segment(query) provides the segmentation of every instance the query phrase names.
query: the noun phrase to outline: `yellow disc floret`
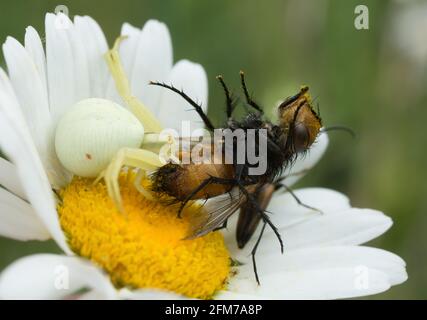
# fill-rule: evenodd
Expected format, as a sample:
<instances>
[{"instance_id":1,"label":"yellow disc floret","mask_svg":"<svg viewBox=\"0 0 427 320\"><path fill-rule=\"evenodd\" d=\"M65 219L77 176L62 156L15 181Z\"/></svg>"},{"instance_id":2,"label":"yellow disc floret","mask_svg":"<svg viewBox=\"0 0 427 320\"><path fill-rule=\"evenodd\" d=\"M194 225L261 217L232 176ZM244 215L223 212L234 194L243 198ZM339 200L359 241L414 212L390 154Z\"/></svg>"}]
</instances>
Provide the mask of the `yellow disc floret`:
<instances>
[{"instance_id":1,"label":"yellow disc floret","mask_svg":"<svg viewBox=\"0 0 427 320\"><path fill-rule=\"evenodd\" d=\"M147 200L133 186L132 175L120 177L121 192L123 199L125 214L120 213L114 206L103 183L93 185L90 179L76 178L61 193L62 201L58 208L61 225L68 238L69 244L77 254L91 260L103 268L109 275L114 285L118 288L124 287L135 288L156 288L170 291L194 298L210 298L217 291L224 288L230 269L230 258L221 233L213 232L203 237L192 240L183 240L189 229L192 214L200 214L197 208L185 210L182 218L177 218L177 207Z\"/></svg>"}]
</instances>

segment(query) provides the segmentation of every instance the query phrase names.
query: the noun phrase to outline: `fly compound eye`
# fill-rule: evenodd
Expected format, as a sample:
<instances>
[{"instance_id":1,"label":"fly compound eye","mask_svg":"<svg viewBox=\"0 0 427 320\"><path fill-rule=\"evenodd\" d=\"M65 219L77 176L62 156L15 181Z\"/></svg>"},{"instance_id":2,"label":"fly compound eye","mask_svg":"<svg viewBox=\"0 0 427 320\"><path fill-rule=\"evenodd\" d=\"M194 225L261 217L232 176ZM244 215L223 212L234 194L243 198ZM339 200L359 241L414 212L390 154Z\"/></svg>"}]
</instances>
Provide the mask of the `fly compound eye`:
<instances>
[{"instance_id":1,"label":"fly compound eye","mask_svg":"<svg viewBox=\"0 0 427 320\"><path fill-rule=\"evenodd\" d=\"M309 133L307 128L304 124L300 123L299 123L295 125L293 132L294 137L293 138L295 150L296 152L300 152L306 150L309 146Z\"/></svg>"}]
</instances>

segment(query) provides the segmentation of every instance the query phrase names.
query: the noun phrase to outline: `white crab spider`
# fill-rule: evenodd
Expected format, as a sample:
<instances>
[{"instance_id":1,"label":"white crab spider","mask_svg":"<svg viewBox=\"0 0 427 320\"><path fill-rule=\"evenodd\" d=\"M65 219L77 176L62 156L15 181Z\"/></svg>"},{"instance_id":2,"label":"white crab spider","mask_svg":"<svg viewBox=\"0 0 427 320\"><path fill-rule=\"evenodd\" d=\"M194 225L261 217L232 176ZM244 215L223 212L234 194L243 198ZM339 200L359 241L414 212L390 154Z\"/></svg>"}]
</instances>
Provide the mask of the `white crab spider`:
<instances>
[{"instance_id":1,"label":"white crab spider","mask_svg":"<svg viewBox=\"0 0 427 320\"><path fill-rule=\"evenodd\" d=\"M64 167L74 174L83 177L97 177L96 182L104 178L110 196L119 210L123 212L123 207L119 187L118 179L123 165L139 169L135 182L135 187L147 197L151 199L151 194L141 186L141 179L145 177L146 172L160 168L164 163L157 152L167 146L168 154L175 162L175 142L172 135L160 135L163 129L156 117L135 97L131 94L130 86L120 61L118 50L119 42L125 37L120 37L116 41L112 49L107 52L105 57L119 94L130 108L131 112L119 105L109 100L95 98L82 100L73 106L60 120L56 129L55 144L57 156Z\"/></svg>"}]
</instances>

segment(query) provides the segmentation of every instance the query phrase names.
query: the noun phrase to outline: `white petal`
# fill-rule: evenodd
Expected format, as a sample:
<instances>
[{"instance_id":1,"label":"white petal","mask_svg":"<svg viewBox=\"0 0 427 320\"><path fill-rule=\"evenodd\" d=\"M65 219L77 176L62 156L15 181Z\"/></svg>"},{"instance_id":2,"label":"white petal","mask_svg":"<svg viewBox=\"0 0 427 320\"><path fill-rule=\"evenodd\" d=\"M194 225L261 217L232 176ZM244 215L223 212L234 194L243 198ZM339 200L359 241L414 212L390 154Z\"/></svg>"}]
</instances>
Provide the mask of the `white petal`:
<instances>
[{"instance_id":1,"label":"white petal","mask_svg":"<svg viewBox=\"0 0 427 320\"><path fill-rule=\"evenodd\" d=\"M49 109L49 119L48 134L47 132L48 137L46 143L46 149L41 151L43 163L48 175L49 180L54 187L58 189L66 184L70 180L71 176L62 166L59 161L56 154L53 141L54 141L54 124L52 124L52 120L50 114L50 107ZM48 103L48 89L47 74L46 57L41 39L36 30L32 27L28 27L26 30L25 39L25 47L32 59L39 73L44 92L46 93L46 99Z\"/></svg>"},{"instance_id":2,"label":"white petal","mask_svg":"<svg viewBox=\"0 0 427 320\"><path fill-rule=\"evenodd\" d=\"M72 50L72 46L68 38L67 31L65 28L57 28L55 24L59 21L57 16L53 14L47 14L45 20L46 44L46 51L48 75L48 84L50 107L51 113L56 122L65 111L69 107L75 102L75 87L76 78L74 72L74 67ZM65 21L70 21L61 15Z\"/></svg>"},{"instance_id":3,"label":"white petal","mask_svg":"<svg viewBox=\"0 0 427 320\"><path fill-rule=\"evenodd\" d=\"M320 213L299 205L293 197L288 193L283 193L279 191L275 193L267 209L270 217L275 226L282 228L300 223L307 220L313 219L320 216ZM322 188L306 188L302 189L294 190L295 195L305 204L321 210L325 215L342 212L350 208L350 201L345 195L334 190ZM237 248L235 237L235 232L238 214L236 214L229 219L227 230L223 230L227 245L235 256L247 256L250 251L250 244L247 245L243 251ZM252 238L253 242L259 233L260 227L257 231ZM266 233L272 232L267 226Z\"/></svg>"},{"instance_id":4,"label":"white petal","mask_svg":"<svg viewBox=\"0 0 427 320\"><path fill-rule=\"evenodd\" d=\"M180 300L189 299L189 298L170 292L152 289L145 289L131 290L124 288L117 292L114 296L110 294L106 294L104 291L94 290L89 291L77 297L80 300L101 300L110 299L133 300Z\"/></svg>"},{"instance_id":5,"label":"white petal","mask_svg":"<svg viewBox=\"0 0 427 320\"><path fill-rule=\"evenodd\" d=\"M305 220L309 218L319 217L320 213L300 205L289 193L276 192L273 197L267 209L271 214L271 218L278 227L285 227ZM343 211L350 208L350 201L347 196L334 190L323 188L304 188L302 189L294 190L294 193L304 204L322 211L325 215Z\"/></svg>"},{"instance_id":6,"label":"white petal","mask_svg":"<svg viewBox=\"0 0 427 320\"><path fill-rule=\"evenodd\" d=\"M23 112L31 133L38 149L41 153L45 151L48 138L47 134L50 126L50 118L47 93L43 83L44 79L42 74L38 71L37 67L25 48L14 38L8 37L6 42L3 45L3 50L7 64L10 78L12 84Z\"/></svg>"},{"instance_id":7,"label":"white petal","mask_svg":"<svg viewBox=\"0 0 427 320\"><path fill-rule=\"evenodd\" d=\"M247 294L255 294L270 298L293 299L325 299L344 298L368 295L384 291L392 285L399 284L407 280L404 260L389 252L373 248L355 246L353 247L330 247L295 250L287 252L283 255L277 254L258 256L257 264L261 282L261 286L257 286L255 282L251 263L239 267L239 272L231 281L229 289L234 292L241 292Z\"/></svg>"},{"instance_id":8,"label":"white petal","mask_svg":"<svg viewBox=\"0 0 427 320\"><path fill-rule=\"evenodd\" d=\"M59 299L72 295L78 290L85 288L94 289L98 292L103 292L106 297L113 298L116 296L116 292L106 275L93 265L82 259L77 258L51 254L38 254L19 259L4 270L0 276L0 298L5 299Z\"/></svg>"},{"instance_id":9,"label":"white petal","mask_svg":"<svg viewBox=\"0 0 427 320\"><path fill-rule=\"evenodd\" d=\"M201 65L185 60L180 60L173 68L166 83L170 84L183 91L196 102L201 105L203 110L207 113L208 87L206 73ZM162 89L161 103L159 107L160 111L158 117L162 123L167 128L173 128L179 132L182 126L182 121L191 121L191 130L205 127L199 116L195 111L194 108L179 95L167 89Z\"/></svg>"},{"instance_id":10,"label":"white petal","mask_svg":"<svg viewBox=\"0 0 427 320\"><path fill-rule=\"evenodd\" d=\"M164 291L152 289L143 289L135 290L121 289L118 294L120 299L139 300L182 300L187 298L178 294L171 292Z\"/></svg>"},{"instance_id":11,"label":"white petal","mask_svg":"<svg viewBox=\"0 0 427 320\"><path fill-rule=\"evenodd\" d=\"M74 26L66 15L60 14L56 15L48 13L45 20L46 28L46 49L48 78L49 98L52 117L56 122L65 111L75 103L90 96L90 80L88 68L88 63L85 56L84 43L77 33Z\"/></svg>"},{"instance_id":12,"label":"white petal","mask_svg":"<svg viewBox=\"0 0 427 320\"><path fill-rule=\"evenodd\" d=\"M243 281L235 284L241 291L249 291L254 295L258 295L260 299L303 300L338 299L367 296L386 291L391 287L386 274L380 271L373 269L365 269L369 279L369 285L365 287L362 285L356 285L357 281L356 278L357 274L354 269L346 268L333 268L325 270L311 270L303 272L296 271L292 272L267 275L261 277L262 282L260 287L256 288L248 281ZM237 290L234 287L230 290Z\"/></svg>"},{"instance_id":13,"label":"white petal","mask_svg":"<svg viewBox=\"0 0 427 320\"><path fill-rule=\"evenodd\" d=\"M308 170L312 169L321 158L325 152L327 148L329 140L327 134L324 132L319 135L317 139L311 148L310 148L305 157L298 157L296 163L284 171L282 176L289 176L282 182L288 186L295 184L301 177L303 177Z\"/></svg>"},{"instance_id":14,"label":"white petal","mask_svg":"<svg viewBox=\"0 0 427 320\"><path fill-rule=\"evenodd\" d=\"M86 54L86 45L85 40L78 31L74 24L70 23L70 27L66 30L68 34L68 40L71 45L73 57L72 61L74 70L74 99L73 104L81 100L91 97L90 74L89 58ZM62 16L62 14L58 14L57 16ZM67 15L64 17L68 19Z\"/></svg>"},{"instance_id":15,"label":"white petal","mask_svg":"<svg viewBox=\"0 0 427 320\"><path fill-rule=\"evenodd\" d=\"M14 194L18 196L23 199L26 199L25 193L23 189L17 173L16 167L10 162L0 157L0 184Z\"/></svg>"},{"instance_id":16,"label":"white petal","mask_svg":"<svg viewBox=\"0 0 427 320\"><path fill-rule=\"evenodd\" d=\"M71 296L71 300L73 300L74 297L77 300L92 300L90 301L97 300L116 300L117 298L117 296L112 296L108 294L105 294L105 293L98 290L91 290L75 296Z\"/></svg>"},{"instance_id":17,"label":"white petal","mask_svg":"<svg viewBox=\"0 0 427 320\"><path fill-rule=\"evenodd\" d=\"M86 16L82 17L76 15L74 19L75 23L75 29L79 36L84 42L85 58L88 64L90 81L90 96L93 97L104 98L107 90L107 81L109 77L108 67L104 59L104 55L108 50L107 42L103 33L97 22L90 17Z\"/></svg>"},{"instance_id":18,"label":"white petal","mask_svg":"<svg viewBox=\"0 0 427 320\"><path fill-rule=\"evenodd\" d=\"M56 212L54 199L50 185L26 124L17 102L16 98L13 94L10 84L4 71L0 68L0 148L11 160L15 164L26 195L42 221L60 247L67 253L72 253L66 244L64 235L60 227L58 217Z\"/></svg>"},{"instance_id":19,"label":"white petal","mask_svg":"<svg viewBox=\"0 0 427 320\"><path fill-rule=\"evenodd\" d=\"M46 62L46 58L42 42L39 35L35 29L31 26L26 28L25 39L25 48L29 54L33 61L39 74L44 91L47 93L47 81Z\"/></svg>"},{"instance_id":20,"label":"white petal","mask_svg":"<svg viewBox=\"0 0 427 320\"><path fill-rule=\"evenodd\" d=\"M50 238L50 234L49 233L39 219L34 210L28 203L0 187L0 235L9 238L22 241L33 240L46 240Z\"/></svg>"},{"instance_id":21,"label":"white petal","mask_svg":"<svg viewBox=\"0 0 427 320\"><path fill-rule=\"evenodd\" d=\"M121 36L127 36L120 44L119 52L121 63L126 74L128 79L130 79L131 72L134 62L136 54L136 50L138 45L141 32L141 30L132 26L128 23L124 23L121 32ZM108 99L116 102L120 104L124 104L122 100L117 92L115 84L110 74L108 81L106 97Z\"/></svg>"},{"instance_id":22,"label":"white petal","mask_svg":"<svg viewBox=\"0 0 427 320\"><path fill-rule=\"evenodd\" d=\"M136 57L137 48L138 48L142 30L133 26L128 23L123 23L121 31L121 36L126 36L125 40L120 43L120 55L122 64L125 71L129 78L131 76Z\"/></svg>"},{"instance_id":23,"label":"white petal","mask_svg":"<svg viewBox=\"0 0 427 320\"><path fill-rule=\"evenodd\" d=\"M9 37L3 47L4 52L8 66L11 81L19 103L24 115L37 149L42 159L42 162L49 175L49 179L55 187L62 186L68 179L54 152L53 143L53 131L47 95L44 70L40 72L38 68L42 68L43 61L38 61L38 64L33 60L27 50L18 42L14 39ZM31 36L26 36L27 39L36 37L29 28ZM38 40L33 40L32 45L37 47L36 41ZM43 53L38 52L38 55Z\"/></svg>"},{"instance_id":24,"label":"white petal","mask_svg":"<svg viewBox=\"0 0 427 320\"><path fill-rule=\"evenodd\" d=\"M130 71L130 79L132 92L149 108L158 116L158 109L160 97L162 90L159 88L147 85L151 80L160 81L166 81L169 74L172 68L173 59L172 54L172 45L170 35L167 27L165 24L155 20L149 20L144 26L140 35L136 49L134 61Z\"/></svg>"},{"instance_id":25,"label":"white petal","mask_svg":"<svg viewBox=\"0 0 427 320\"><path fill-rule=\"evenodd\" d=\"M126 22L122 25L121 31L121 35L126 36L127 36L130 38L137 36L139 36L141 29L137 28ZM136 45L136 42L135 43ZM135 51L134 52L135 54Z\"/></svg>"},{"instance_id":26,"label":"white petal","mask_svg":"<svg viewBox=\"0 0 427 320\"><path fill-rule=\"evenodd\" d=\"M9 37L3 46L5 58L8 66L10 79L29 128L34 141L39 152L43 157L43 164L48 168L49 157L47 153L47 146L49 142L49 135L51 120L49 110L48 100L44 70L40 72L35 62L31 57L29 52L14 38Z\"/></svg>"},{"instance_id":27,"label":"white petal","mask_svg":"<svg viewBox=\"0 0 427 320\"><path fill-rule=\"evenodd\" d=\"M381 212L369 209L362 209L352 208L340 213L320 215L312 219L290 226L283 228L279 228L284 244L286 250L291 250L310 247L342 245L357 245L365 243L379 236L389 229L392 224L392 220ZM270 231L263 236L259 248L260 252L264 253L269 252L280 252L280 248L276 236ZM250 248L255 244L256 236L247 246Z\"/></svg>"},{"instance_id":28,"label":"white petal","mask_svg":"<svg viewBox=\"0 0 427 320\"><path fill-rule=\"evenodd\" d=\"M120 56L123 67L130 82L132 94L142 101L156 116L158 112L159 101L162 90L156 87L147 85L151 80L166 81L172 67L173 58L172 53L172 45L169 32L165 24L155 20L148 20L141 31L127 23L122 26L122 35L128 36L120 43ZM123 105L125 105L121 98L117 94L114 83L111 78L109 85L108 95L107 97Z\"/></svg>"},{"instance_id":29,"label":"white petal","mask_svg":"<svg viewBox=\"0 0 427 320\"><path fill-rule=\"evenodd\" d=\"M263 299L263 297L262 297L258 295L248 294L237 292L228 291L224 290L217 293L214 297L215 300L259 300ZM265 296L264 299L269 299Z\"/></svg>"}]
</instances>

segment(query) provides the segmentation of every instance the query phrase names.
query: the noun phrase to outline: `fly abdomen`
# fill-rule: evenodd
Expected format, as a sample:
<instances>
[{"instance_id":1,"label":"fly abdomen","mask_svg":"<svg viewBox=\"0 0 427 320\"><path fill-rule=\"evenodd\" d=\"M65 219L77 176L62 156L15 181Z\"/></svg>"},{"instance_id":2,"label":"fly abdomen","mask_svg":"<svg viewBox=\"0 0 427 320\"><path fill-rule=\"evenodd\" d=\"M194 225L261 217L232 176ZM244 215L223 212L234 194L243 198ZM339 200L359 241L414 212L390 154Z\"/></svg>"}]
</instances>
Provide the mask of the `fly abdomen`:
<instances>
[{"instance_id":1,"label":"fly abdomen","mask_svg":"<svg viewBox=\"0 0 427 320\"><path fill-rule=\"evenodd\" d=\"M233 165L225 164L195 164L183 165L170 163L161 167L153 174L152 179L153 191L165 194L180 201L186 200L203 182L211 177L217 177L227 179L232 179L234 175L234 169ZM231 185L217 184L212 183L206 186L191 197L192 200L201 199L206 199L223 194L231 190Z\"/></svg>"}]
</instances>

